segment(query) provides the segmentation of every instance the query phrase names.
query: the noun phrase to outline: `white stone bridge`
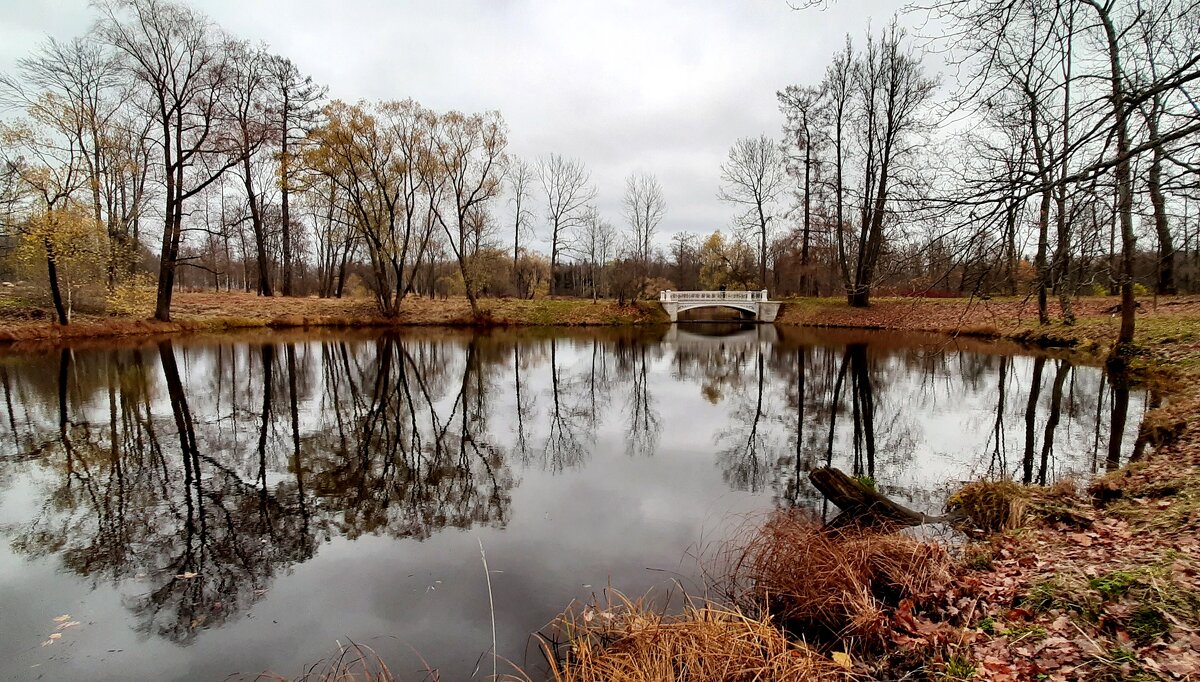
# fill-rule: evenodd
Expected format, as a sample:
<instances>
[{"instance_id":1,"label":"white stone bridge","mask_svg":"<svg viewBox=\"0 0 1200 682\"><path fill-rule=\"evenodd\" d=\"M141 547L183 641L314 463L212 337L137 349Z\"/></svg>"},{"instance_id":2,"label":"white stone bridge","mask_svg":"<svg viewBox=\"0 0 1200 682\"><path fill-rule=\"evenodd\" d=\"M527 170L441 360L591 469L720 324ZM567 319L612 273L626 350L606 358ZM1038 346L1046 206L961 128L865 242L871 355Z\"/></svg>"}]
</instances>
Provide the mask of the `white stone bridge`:
<instances>
[{"instance_id":1,"label":"white stone bridge","mask_svg":"<svg viewBox=\"0 0 1200 682\"><path fill-rule=\"evenodd\" d=\"M693 309L711 307L724 307L738 310L756 321L763 322L775 322L781 303L768 300L768 293L766 289L759 291L675 291L667 290L660 292L660 303L673 322L677 321L679 313Z\"/></svg>"}]
</instances>

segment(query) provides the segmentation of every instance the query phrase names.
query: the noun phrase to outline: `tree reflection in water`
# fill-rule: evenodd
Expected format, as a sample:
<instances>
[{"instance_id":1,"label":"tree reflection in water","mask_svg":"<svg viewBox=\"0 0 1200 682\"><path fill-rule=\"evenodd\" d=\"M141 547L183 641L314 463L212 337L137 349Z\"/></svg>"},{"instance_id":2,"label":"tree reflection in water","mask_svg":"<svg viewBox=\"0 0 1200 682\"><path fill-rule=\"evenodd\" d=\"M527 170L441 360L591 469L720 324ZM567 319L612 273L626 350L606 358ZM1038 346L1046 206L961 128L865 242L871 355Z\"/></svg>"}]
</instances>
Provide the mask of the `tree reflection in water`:
<instances>
[{"instance_id":1,"label":"tree reflection in water","mask_svg":"<svg viewBox=\"0 0 1200 682\"><path fill-rule=\"evenodd\" d=\"M311 558L331 539L371 536L425 540L447 528L506 527L513 517L513 495L525 471L557 476L586 467L603 476L614 455L643 461L682 442L711 449L690 459L693 466L715 466L728 489L769 494L769 504L822 506L805 475L814 466L833 465L876 480L888 492L935 500L934 488L956 477L999 474L1042 484L1066 473L1112 468L1130 450L1128 420L1145 401L1122 380L1063 360L1007 355L993 347L926 339L891 342L885 337L830 333L779 339L753 328L724 335L663 330L577 333L509 332L478 334L446 332L308 339L287 336L281 343L171 342L124 349L70 351L1 359L0 489L19 484L40 501L31 517L0 525L15 551L28 557L56 557L67 570L91 582L118 584L140 632L184 644L252 607L278 575Z\"/></svg>"}]
</instances>

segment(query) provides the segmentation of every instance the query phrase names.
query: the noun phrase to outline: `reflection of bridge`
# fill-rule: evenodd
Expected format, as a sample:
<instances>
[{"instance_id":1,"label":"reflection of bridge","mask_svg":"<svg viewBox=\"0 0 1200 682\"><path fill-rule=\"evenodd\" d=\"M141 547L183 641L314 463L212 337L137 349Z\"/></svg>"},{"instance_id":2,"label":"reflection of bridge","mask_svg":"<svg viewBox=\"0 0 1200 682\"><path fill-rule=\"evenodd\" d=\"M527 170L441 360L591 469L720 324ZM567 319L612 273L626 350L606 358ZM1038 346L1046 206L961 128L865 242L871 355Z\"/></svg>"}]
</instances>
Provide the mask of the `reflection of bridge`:
<instances>
[{"instance_id":1,"label":"reflection of bridge","mask_svg":"<svg viewBox=\"0 0 1200 682\"><path fill-rule=\"evenodd\" d=\"M772 325L747 325L743 323L733 323L740 327L731 332L723 329L721 324L710 324L690 326L690 323L674 324L663 338L663 343L690 350L751 348L761 343L774 344L779 341L777 328ZM706 330L718 330L718 333L710 333Z\"/></svg>"},{"instance_id":2,"label":"reflection of bridge","mask_svg":"<svg viewBox=\"0 0 1200 682\"><path fill-rule=\"evenodd\" d=\"M769 301L766 289L759 291L672 291L668 290L660 292L660 303L673 322L678 321L678 314L687 310L709 307L723 307L735 309L747 314L756 321L767 322L774 322L780 306L779 302Z\"/></svg>"}]
</instances>

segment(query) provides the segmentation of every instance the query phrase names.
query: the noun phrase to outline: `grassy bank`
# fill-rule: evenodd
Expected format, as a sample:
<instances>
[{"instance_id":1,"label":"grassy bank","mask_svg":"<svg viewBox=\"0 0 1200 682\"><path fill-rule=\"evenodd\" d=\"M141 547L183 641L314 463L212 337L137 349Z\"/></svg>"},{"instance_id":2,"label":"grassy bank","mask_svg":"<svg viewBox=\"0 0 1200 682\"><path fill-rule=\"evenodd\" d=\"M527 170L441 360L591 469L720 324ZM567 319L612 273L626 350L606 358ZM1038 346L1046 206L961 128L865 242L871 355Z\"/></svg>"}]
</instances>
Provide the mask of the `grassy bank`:
<instances>
[{"instance_id":1,"label":"grassy bank","mask_svg":"<svg viewBox=\"0 0 1200 682\"><path fill-rule=\"evenodd\" d=\"M107 337L223 331L250 328L312 328L446 326L469 327L520 326L620 326L668 323L667 318L655 301L620 306L615 301L562 298L529 300L511 299L483 299L479 317L473 314L464 296L445 299L408 298L396 317L381 316L372 300L365 298L338 299L266 297L240 292L178 292L174 298L171 323L151 321L148 309L106 314L79 312L68 326L54 324L52 310L34 297L11 290L0 292L0 341L62 341ZM991 338L1009 338L1046 345L1101 344L1116 333L1118 321L1113 312L1115 298L1077 298L1073 304L1080 323L1070 328L1037 325L1035 303L1028 299L1002 298L989 300L888 298L876 299L868 309L850 308L842 298L797 298L785 300L776 325L919 331ZM1140 302L1139 320L1155 324L1200 318L1200 297L1174 297L1155 302L1148 298Z\"/></svg>"},{"instance_id":2,"label":"grassy bank","mask_svg":"<svg viewBox=\"0 0 1200 682\"><path fill-rule=\"evenodd\" d=\"M622 306L611 300L553 299L522 300L514 299L487 299L481 302L481 315L476 317L464 296L444 299L408 298L397 317L381 316L372 300L361 298L339 299L264 297L238 292L212 293L176 293L169 324L148 319L146 314L77 314L70 325L61 326L54 323L52 310L14 298L0 302L0 342L70 342L77 339L222 331L252 328L312 328L445 326L458 327L538 326L614 326L667 323L668 319L657 304L644 302Z\"/></svg>"}]
</instances>

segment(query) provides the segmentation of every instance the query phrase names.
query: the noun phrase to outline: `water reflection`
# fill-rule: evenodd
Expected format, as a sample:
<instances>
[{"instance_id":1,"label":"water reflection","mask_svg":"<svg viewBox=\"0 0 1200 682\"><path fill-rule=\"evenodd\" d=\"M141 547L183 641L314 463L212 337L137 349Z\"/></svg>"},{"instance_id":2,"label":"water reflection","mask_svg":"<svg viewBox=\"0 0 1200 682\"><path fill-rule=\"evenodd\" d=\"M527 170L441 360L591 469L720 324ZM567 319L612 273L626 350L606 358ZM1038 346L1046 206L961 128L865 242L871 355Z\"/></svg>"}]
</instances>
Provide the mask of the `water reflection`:
<instances>
[{"instance_id":1,"label":"water reflection","mask_svg":"<svg viewBox=\"0 0 1200 682\"><path fill-rule=\"evenodd\" d=\"M251 611L278 580L331 544L374 538L424 542L450 529L494 529L494 542L525 548L548 540L541 533L595 533L598 538L575 562L603 565L617 555L637 564L662 531L644 521L660 491L681 486L700 511L655 511L680 537L693 539L711 499L746 492L749 506L825 505L805 476L814 466L833 465L876 480L881 488L919 508L935 509L944 484L976 475L1004 475L1035 483L1117 466L1134 448L1136 429L1126 425L1143 414L1144 398L1123 381L1063 359L1010 355L1014 349L934 338L709 326L620 332L432 332L153 344L0 358L5 415L0 426L0 496L18 500L0 508L0 530L22 562L16 569L36 572L47 558L92 589L117 588L132 628L146 637L187 645ZM571 485L571 500L595 527L544 527L561 506L537 516L533 497L518 498L523 485L542 498L556 485ZM551 587L579 583L554 557L530 556L536 580ZM456 642L452 631L443 633L439 660L472 661L481 649ZM522 637L552 614L499 614ZM643 508L613 509L613 485ZM449 560L405 545L423 567ZM619 530L620 546L603 544L605 524ZM682 556L685 541L657 551ZM326 644L342 632L318 633ZM610 482L603 494L591 477Z\"/></svg>"}]
</instances>

